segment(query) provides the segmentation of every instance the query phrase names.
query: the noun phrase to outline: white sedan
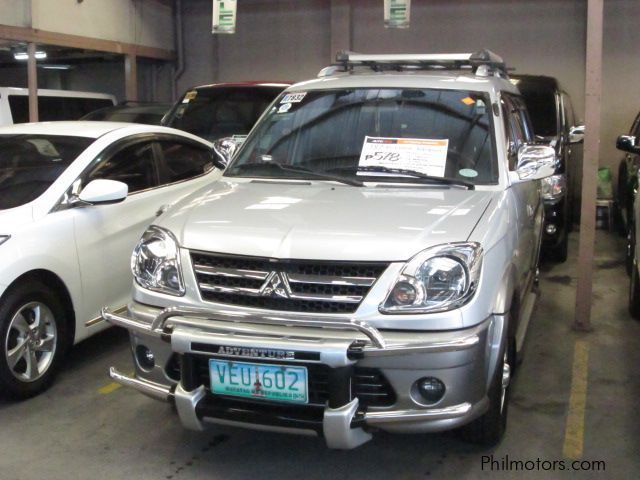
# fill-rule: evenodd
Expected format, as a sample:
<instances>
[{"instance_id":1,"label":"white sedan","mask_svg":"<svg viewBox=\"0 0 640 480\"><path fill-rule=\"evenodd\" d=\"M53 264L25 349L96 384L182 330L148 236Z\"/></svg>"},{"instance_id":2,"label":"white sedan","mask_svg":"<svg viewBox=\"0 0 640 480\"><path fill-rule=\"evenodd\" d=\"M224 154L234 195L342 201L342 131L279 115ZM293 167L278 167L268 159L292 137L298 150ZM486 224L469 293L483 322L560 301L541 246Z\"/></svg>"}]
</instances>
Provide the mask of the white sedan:
<instances>
[{"instance_id":1,"label":"white sedan","mask_svg":"<svg viewBox=\"0 0 640 480\"><path fill-rule=\"evenodd\" d=\"M0 392L16 398L24 398L37 394L50 384L65 351L68 347L107 327L100 317L100 309L107 304L117 309L126 305L131 287L130 255L141 234L163 209L189 193L216 180L221 174L210 143L188 133L163 127L103 122L52 122L17 125L0 129ZM169 284L177 279L166 278Z\"/></svg>"}]
</instances>

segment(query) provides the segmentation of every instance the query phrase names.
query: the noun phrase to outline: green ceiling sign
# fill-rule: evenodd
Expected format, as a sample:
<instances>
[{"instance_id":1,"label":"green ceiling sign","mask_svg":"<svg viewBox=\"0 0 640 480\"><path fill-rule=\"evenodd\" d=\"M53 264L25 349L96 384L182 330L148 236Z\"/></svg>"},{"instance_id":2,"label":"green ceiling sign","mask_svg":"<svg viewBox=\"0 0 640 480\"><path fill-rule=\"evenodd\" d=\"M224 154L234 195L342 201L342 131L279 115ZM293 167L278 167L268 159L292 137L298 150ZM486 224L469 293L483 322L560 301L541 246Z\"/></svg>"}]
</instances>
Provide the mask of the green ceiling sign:
<instances>
[{"instance_id":1,"label":"green ceiling sign","mask_svg":"<svg viewBox=\"0 0 640 480\"><path fill-rule=\"evenodd\" d=\"M217 34L231 34L235 33L237 6L237 0L213 0L213 10L212 33Z\"/></svg>"}]
</instances>

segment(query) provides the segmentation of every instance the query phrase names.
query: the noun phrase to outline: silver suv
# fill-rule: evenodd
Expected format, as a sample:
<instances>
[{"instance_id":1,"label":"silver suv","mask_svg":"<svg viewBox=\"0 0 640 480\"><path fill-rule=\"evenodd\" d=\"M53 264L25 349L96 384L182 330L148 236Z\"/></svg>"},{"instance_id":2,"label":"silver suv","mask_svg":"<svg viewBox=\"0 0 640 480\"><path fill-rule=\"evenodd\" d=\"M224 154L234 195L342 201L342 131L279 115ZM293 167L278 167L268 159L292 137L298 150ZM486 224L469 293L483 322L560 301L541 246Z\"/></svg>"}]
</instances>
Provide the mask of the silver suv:
<instances>
[{"instance_id":1,"label":"silver suv","mask_svg":"<svg viewBox=\"0 0 640 480\"><path fill-rule=\"evenodd\" d=\"M337 64L322 71L319 79L294 84L275 100L231 160L222 179L191 195L159 218L144 234L132 255L133 297L126 316L103 310L104 319L130 330L135 374L129 377L111 368L111 378L153 397L174 403L183 426L198 430L217 424L323 436L330 448L353 448L369 440L376 430L395 432L433 432L462 427L465 437L477 443L496 444L505 430L510 379L534 304L543 211L539 180L553 173L556 161L552 147L536 145L522 98L508 80L503 61L489 51L472 54L440 55L375 55L339 54Z\"/></svg>"}]
</instances>

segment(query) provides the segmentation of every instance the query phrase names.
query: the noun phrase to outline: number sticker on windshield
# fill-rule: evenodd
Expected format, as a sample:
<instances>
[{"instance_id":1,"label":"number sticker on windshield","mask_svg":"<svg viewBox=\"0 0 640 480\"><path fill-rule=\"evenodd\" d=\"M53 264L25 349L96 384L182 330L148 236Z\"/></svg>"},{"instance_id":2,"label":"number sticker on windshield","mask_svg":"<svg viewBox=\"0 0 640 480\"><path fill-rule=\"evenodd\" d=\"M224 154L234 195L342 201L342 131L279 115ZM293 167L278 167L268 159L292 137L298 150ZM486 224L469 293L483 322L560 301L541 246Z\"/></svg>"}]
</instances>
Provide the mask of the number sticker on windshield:
<instances>
[{"instance_id":1,"label":"number sticker on windshield","mask_svg":"<svg viewBox=\"0 0 640 480\"><path fill-rule=\"evenodd\" d=\"M298 103L302 101L305 97L306 96L306 92L301 92L303 93L290 93L285 95L280 102L280 103L284 104L285 103Z\"/></svg>"},{"instance_id":2,"label":"number sticker on windshield","mask_svg":"<svg viewBox=\"0 0 640 480\"><path fill-rule=\"evenodd\" d=\"M381 166L391 168L411 170L433 176L444 177L448 147L448 139L419 139L372 137L366 136L364 142L358 166Z\"/></svg>"}]
</instances>

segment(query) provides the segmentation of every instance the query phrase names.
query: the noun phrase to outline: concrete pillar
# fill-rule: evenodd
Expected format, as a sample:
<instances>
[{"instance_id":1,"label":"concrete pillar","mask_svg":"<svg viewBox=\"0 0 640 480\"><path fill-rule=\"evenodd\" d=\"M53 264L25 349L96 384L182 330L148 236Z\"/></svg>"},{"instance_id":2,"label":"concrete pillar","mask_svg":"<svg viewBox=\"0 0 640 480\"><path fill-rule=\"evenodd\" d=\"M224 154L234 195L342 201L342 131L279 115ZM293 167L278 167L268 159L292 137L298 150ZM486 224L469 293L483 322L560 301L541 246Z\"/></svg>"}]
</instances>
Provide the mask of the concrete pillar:
<instances>
[{"instance_id":1,"label":"concrete pillar","mask_svg":"<svg viewBox=\"0 0 640 480\"><path fill-rule=\"evenodd\" d=\"M125 54L125 100L130 101L138 101L138 89L137 66L137 56L134 54Z\"/></svg>"},{"instance_id":2,"label":"concrete pillar","mask_svg":"<svg viewBox=\"0 0 640 480\"><path fill-rule=\"evenodd\" d=\"M591 329L590 317L591 313L595 234L597 180L597 175L599 159L602 75L603 4L603 0L588 0L586 50L585 131L582 182L582 197L578 263L578 280L577 284L575 318L573 326L575 330L587 331Z\"/></svg>"},{"instance_id":3,"label":"concrete pillar","mask_svg":"<svg viewBox=\"0 0 640 480\"><path fill-rule=\"evenodd\" d=\"M36 49L36 43L30 42L27 49L28 56L27 65L27 78L29 97L29 122L38 122L39 117L37 91L38 87L37 76L37 68L35 55Z\"/></svg>"}]
</instances>

